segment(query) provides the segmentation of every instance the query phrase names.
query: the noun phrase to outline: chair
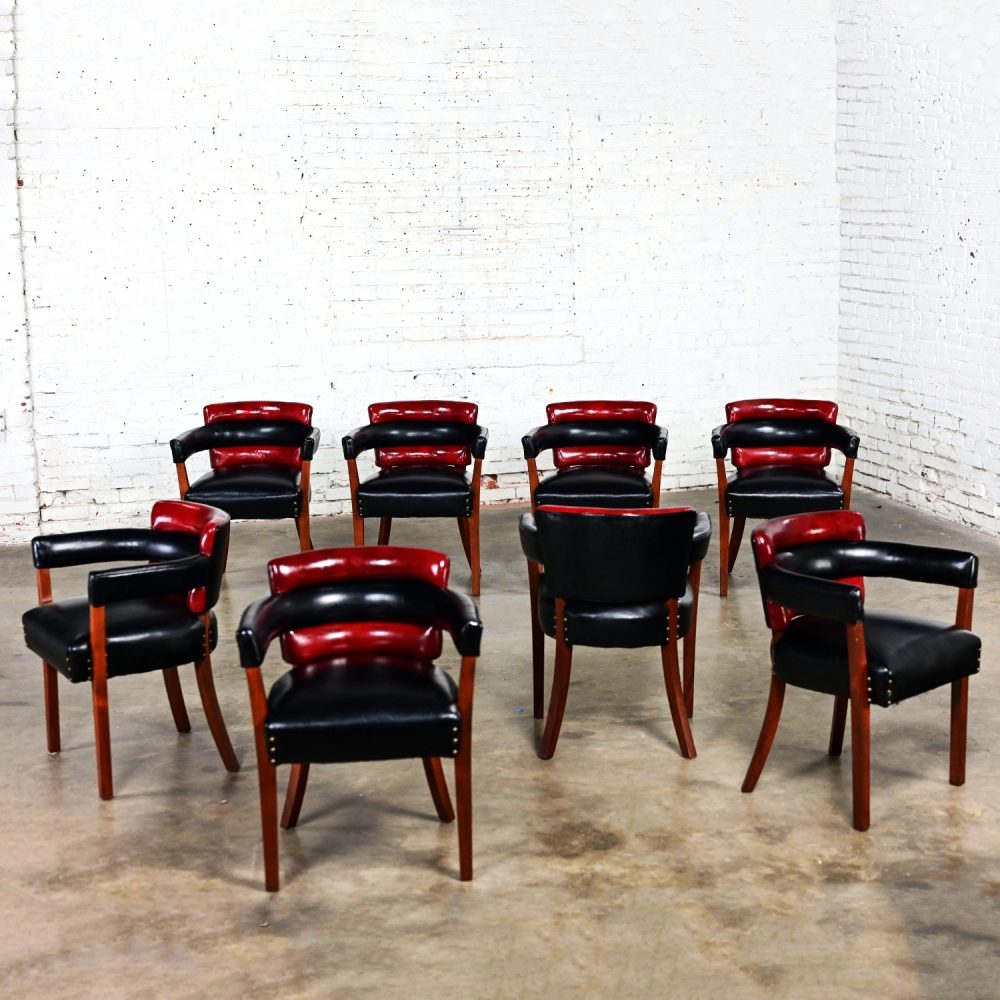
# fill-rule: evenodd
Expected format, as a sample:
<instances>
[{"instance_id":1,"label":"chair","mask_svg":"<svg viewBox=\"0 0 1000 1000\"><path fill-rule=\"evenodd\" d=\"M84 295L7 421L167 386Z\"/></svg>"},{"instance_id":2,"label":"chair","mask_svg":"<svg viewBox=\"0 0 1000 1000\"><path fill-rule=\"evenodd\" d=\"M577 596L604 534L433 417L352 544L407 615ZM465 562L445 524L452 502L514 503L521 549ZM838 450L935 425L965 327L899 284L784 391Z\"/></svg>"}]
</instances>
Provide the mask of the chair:
<instances>
[{"instance_id":1,"label":"chair","mask_svg":"<svg viewBox=\"0 0 1000 1000\"><path fill-rule=\"evenodd\" d=\"M42 658L48 752L61 751L57 673L74 683L91 682L100 798L113 798L108 701L108 678L161 670L177 731L190 732L177 666L192 661L206 720L226 770L236 772L239 768L216 697L210 655L217 641L217 623L212 609L218 600L228 550L229 518L223 511L183 501L159 501L153 506L150 529L95 530L33 539L32 550L40 605L26 612L22 619L27 647ZM148 565L90 571L87 597L52 602L51 569L100 562L146 560Z\"/></svg>"},{"instance_id":2,"label":"chair","mask_svg":"<svg viewBox=\"0 0 1000 1000\"><path fill-rule=\"evenodd\" d=\"M536 615L545 633L556 640L556 656L548 716L538 755L544 760L554 756L567 699L574 645L613 649L659 646L669 707L683 757L692 758L696 755L680 680L677 641L692 632L697 586L692 570L695 531L700 517L692 508L594 509L545 506L520 517L521 546L528 560L542 567ZM539 719L543 671L535 671L535 716Z\"/></svg>"},{"instance_id":3,"label":"chair","mask_svg":"<svg viewBox=\"0 0 1000 1000\"><path fill-rule=\"evenodd\" d=\"M259 773L266 889L279 889L276 765L292 764L281 824L287 830L297 824L311 764L420 758L439 819L447 823L455 818L441 766L441 757L454 758L461 880L472 879L471 744L474 673L483 629L472 599L447 589L449 559L430 550L383 546L327 549L272 559L268 567L271 594L246 608L237 636L250 694ZM283 659L292 666L266 694L260 668L271 640L279 637ZM462 659L459 685L434 662L442 652L442 629L449 632Z\"/></svg>"},{"instance_id":4,"label":"chair","mask_svg":"<svg viewBox=\"0 0 1000 1000\"><path fill-rule=\"evenodd\" d=\"M245 401L210 404L204 407L204 425L185 432L169 442L176 468L181 499L214 506L236 518L271 519L295 518L301 550L312 549L309 520L311 462L319 444L320 431L312 426L312 407L308 404L289 402ZM185 462L192 454L208 450L211 470L190 485Z\"/></svg>"},{"instance_id":5,"label":"chair","mask_svg":"<svg viewBox=\"0 0 1000 1000\"><path fill-rule=\"evenodd\" d=\"M979 671L980 641L971 631L973 596L977 581L978 558L970 553L893 542L867 541L863 516L854 512L824 512L774 519L753 532L752 543L767 624L772 630L772 675L769 699L759 739L742 788L752 793L763 768L775 736L787 684L834 696L834 709L828 754L840 756L848 706L851 714L851 733L854 828L869 829L870 771L870 704L889 706L946 684L951 684L950 783L964 784L969 676ZM886 577L959 588L955 625L904 615L868 611L865 598L864 577Z\"/></svg>"},{"instance_id":6,"label":"chair","mask_svg":"<svg viewBox=\"0 0 1000 1000\"><path fill-rule=\"evenodd\" d=\"M655 424L657 409L653 402L577 400L551 403L546 406L547 424L535 428L522 438L524 456L527 461L532 509L545 505L597 508L638 508L659 506L662 469L668 442L668 431ZM542 718L544 636L537 617L540 564L528 559L528 574L533 666L535 681L534 717ZM552 450L555 470L540 481L536 461L545 450ZM645 475L652 460L652 479Z\"/></svg>"},{"instance_id":7,"label":"chair","mask_svg":"<svg viewBox=\"0 0 1000 1000\"><path fill-rule=\"evenodd\" d=\"M837 424L838 404L826 400L757 399L732 402L726 405L727 424L715 428L711 437L717 465L719 500L720 596L727 596L730 574L735 564L747 518L769 518L816 511L850 508L853 468L860 441L856 432ZM842 452L846 460L840 484L823 471L829 464L833 447ZM725 457L731 448L735 475L727 480Z\"/></svg>"},{"instance_id":8,"label":"chair","mask_svg":"<svg viewBox=\"0 0 1000 1000\"><path fill-rule=\"evenodd\" d=\"M342 443L349 473L355 545L365 545L364 518L380 518L378 545L388 544L393 518L422 517L456 517L471 572L471 594L479 596L481 579L479 518L481 466L485 453L489 431L477 424L478 406L469 402L423 400L375 403L368 406L369 424L346 434ZM360 483L356 458L369 449L374 449L378 473ZM465 472L471 461L473 465L471 481Z\"/></svg>"}]
</instances>

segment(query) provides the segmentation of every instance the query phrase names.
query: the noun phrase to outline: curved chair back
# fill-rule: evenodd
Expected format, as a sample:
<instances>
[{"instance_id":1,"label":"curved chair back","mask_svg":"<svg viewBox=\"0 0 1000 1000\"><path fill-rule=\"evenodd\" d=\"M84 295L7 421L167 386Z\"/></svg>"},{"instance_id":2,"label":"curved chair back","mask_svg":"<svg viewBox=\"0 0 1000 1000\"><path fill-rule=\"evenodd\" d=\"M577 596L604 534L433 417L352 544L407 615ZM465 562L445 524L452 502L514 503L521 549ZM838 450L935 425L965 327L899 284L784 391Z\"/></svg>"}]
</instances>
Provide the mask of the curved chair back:
<instances>
[{"instance_id":1,"label":"curved chair back","mask_svg":"<svg viewBox=\"0 0 1000 1000\"><path fill-rule=\"evenodd\" d=\"M620 604L680 599L685 593L697 513L691 508L659 508L621 509L542 506L535 511L541 557L549 592L565 600Z\"/></svg>"},{"instance_id":2,"label":"curved chair back","mask_svg":"<svg viewBox=\"0 0 1000 1000\"><path fill-rule=\"evenodd\" d=\"M470 402L435 400L419 400L375 403L368 405L369 424L423 424L431 434L436 434L443 425L477 425L478 405ZM437 465L464 468L472 462L471 448L467 445L444 445L420 440L419 428L413 428L415 444L375 448L375 463L381 470L409 465Z\"/></svg>"},{"instance_id":3,"label":"curved chair back","mask_svg":"<svg viewBox=\"0 0 1000 1000\"><path fill-rule=\"evenodd\" d=\"M599 444L588 444L585 440L575 441L576 437L584 438L589 428L583 428L583 433L574 429L574 425L600 422L627 435L627 425L636 423L655 425L657 409L654 403L643 401L611 401L583 400L550 403L545 407L548 425L566 425L559 428L566 432L562 439L573 443L553 448L553 460L556 468L561 470L585 466L620 466L640 472L651 464L651 448L647 445L636 446Z\"/></svg>"},{"instance_id":4,"label":"curved chair back","mask_svg":"<svg viewBox=\"0 0 1000 1000\"><path fill-rule=\"evenodd\" d=\"M727 424L745 424L737 433L748 443L732 447L732 462L738 470L764 465L785 465L821 469L830 464L832 450L825 442L825 425L837 425L838 403L826 400L774 398L744 400L726 403ZM783 443L791 438L801 443ZM804 443L811 438L817 439L817 443Z\"/></svg>"},{"instance_id":5,"label":"curved chair back","mask_svg":"<svg viewBox=\"0 0 1000 1000\"><path fill-rule=\"evenodd\" d=\"M203 412L205 427L212 427L212 446L208 451L212 470L238 465L281 465L298 471L302 465L302 443L312 424L313 409L311 405L297 402L263 401L239 401L205 405Z\"/></svg>"},{"instance_id":6,"label":"curved chair back","mask_svg":"<svg viewBox=\"0 0 1000 1000\"><path fill-rule=\"evenodd\" d=\"M208 570L204 584L189 591L186 598L188 609L195 614L203 614L215 606L218 601L227 561L230 529L230 517L225 512L213 507L186 501L163 500L155 503L151 512L151 530L163 532L175 532L198 537L199 552L209 558Z\"/></svg>"}]
</instances>

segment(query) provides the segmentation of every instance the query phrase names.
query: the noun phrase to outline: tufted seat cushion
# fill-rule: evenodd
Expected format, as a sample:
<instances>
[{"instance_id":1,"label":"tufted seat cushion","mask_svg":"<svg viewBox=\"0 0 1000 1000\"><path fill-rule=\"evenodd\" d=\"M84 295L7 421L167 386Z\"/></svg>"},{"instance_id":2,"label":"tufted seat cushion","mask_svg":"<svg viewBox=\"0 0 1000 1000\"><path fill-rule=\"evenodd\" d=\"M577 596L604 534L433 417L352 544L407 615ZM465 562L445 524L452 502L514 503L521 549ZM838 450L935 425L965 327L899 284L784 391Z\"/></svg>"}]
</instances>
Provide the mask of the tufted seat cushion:
<instances>
[{"instance_id":1,"label":"tufted seat cushion","mask_svg":"<svg viewBox=\"0 0 1000 1000\"><path fill-rule=\"evenodd\" d=\"M728 513L732 516L755 518L773 518L792 514L841 509L844 501L844 495L840 485L829 477L820 469L798 468L787 466L760 466L739 471L735 478L729 480L726 491Z\"/></svg>"},{"instance_id":2,"label":"tufted seat cushion","mask_svg":"<svg viewBox=\"0 0 1000 1000\"><path fill-rule=\"evenodd\" d=\"M652 505L652 488L646 477L628 469L591 467L564 470L546 477L539 482L535 495L535 506L550 505L621 508L648 507Z\"/></svg>"},{"instance_id":3,"label":"tufted seat cushion","mask_svg":"<svg viewBox=\"0 0 1000 1000\"><path fill-rule=\"evenodd\" d=\"M886 706L978 672L981 644L979 636L953 626L904 615L870 613L865 616L864 623L871 703ZM775 672L789 684L824 693L843 696L849 696L846 631L842 624L801 615L794 619L774 647Z\"/></svg>"},{"instance_id":4,"label":"tufted seat cushion","mask_svg":"<svg viewBox=\"0 0 1000 1000\"><path fill-rule=\"evenodd\" d=\"M181 602L169 599L155 598L115 602L106 607L108 677L145 672L197 661L216 647L217 625L214 614L210 614L209 649L205 648L203 622ZM90 680L92 667L89 634L89 603L82 597L31 608L22 616L26 646L74 683Z\"/></svg>"},{"instance_id":5,"label":"tufted seat cushion","mask_svg":"<svg viewBox=\"0 0 1000 1000\"><path fill-rule=\"evenodd\" d=\"M386 469L361 484L356 491L360 517L469 517L472 512L472 490L464 471L453 467L412 465Z\"/></svg>"},{"instance_id":6,"label":"tufted seat cushion","mask_svg":"<svg viewBox=\"0 0 1000 1000\"><path fill-rule=\"evenodd\" d=\"M265 733L271 758L275 763L367 761L419 757L453 757L460 749L460 728L456 685L448 674L428 661L397 657L345 657L295 667L277 680L269 694Z\"/></svg>"},{"instance_id":7,"label":"tufted seat cushion","mask_svg":"<svg viewBox=\"0 0 1000 1000\"><path fill-rule=\"evenodd\" d=\"M668 638L669 620L666 605L661 602L610 605L579 601L568 601L565 608L565 636L568 644L604 648L635 648L664 645ZM540 580L538 614L544 633L555 638L555 602L546 585L544 573ZM693 605L693 592L690 585L678 604L678 636L683 637L690 627Z\"/></svg>"},{"instance_id":8,"label":"tufted seat cushion","mask_svg":"<svg viewBox=\"0 0 1000 1000\"><path fill-rule=\"evenodd\" d=\"M184 499L219 508L237 518L274 518L297 517L301 509L301 494L296 469L255 464L220 468L204 475L191 485Z\"/></svg>"}]
</instances>

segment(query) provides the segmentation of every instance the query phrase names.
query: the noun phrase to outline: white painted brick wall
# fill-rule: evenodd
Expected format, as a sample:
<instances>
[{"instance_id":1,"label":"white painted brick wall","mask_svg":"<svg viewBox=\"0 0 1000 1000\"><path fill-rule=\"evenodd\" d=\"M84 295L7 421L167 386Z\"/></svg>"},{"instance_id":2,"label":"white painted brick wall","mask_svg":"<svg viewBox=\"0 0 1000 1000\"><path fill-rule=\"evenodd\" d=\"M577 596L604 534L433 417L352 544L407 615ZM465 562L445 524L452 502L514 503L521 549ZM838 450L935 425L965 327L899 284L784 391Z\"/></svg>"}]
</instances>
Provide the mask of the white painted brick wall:
<instances>
[{"instance_id":1,"label":"white painted brick wall","mask_svg":"<svg viewBox=\"0 0 1000 1000\"><path fill-rule=\"evenodd\" d=\"M145 516L150 499L176 491L167 440L197 421L204 401L257 396L311 400L325 437L313 470L317 513L343 511L348 488L338 437L364 420L365 405L375 399L438 395L476 399L491 433L488 501L527 496L519 440L552 399L593 396L653 398L672 434L664 479L669 488L715 481L708 437L727 399L766 394L830 395L837 388L838 202L834 160L835 74L833 19L826 0L717 0L672 5L656 0L576 0L511 4L482 0L311 2L106 2L97 9L64 0L31 0L18 13L21 197L42 527L50 530Z\"/></svg>"},{"instance_id":2,"label":"white painted brick wall","mask_svg":"<svg viewBox=\"0 0 1000 1000\"><path fill-rule=\"evenodd\" d=\"M864 440L856 482L992 534L1000 534L1000 314L1000 8L986 0L959 0L946 4L924 0L891 5L860 0L840 0L837 13L838 93L837 161L842 198L839 395Z\"/></svg>"}]
</instances>

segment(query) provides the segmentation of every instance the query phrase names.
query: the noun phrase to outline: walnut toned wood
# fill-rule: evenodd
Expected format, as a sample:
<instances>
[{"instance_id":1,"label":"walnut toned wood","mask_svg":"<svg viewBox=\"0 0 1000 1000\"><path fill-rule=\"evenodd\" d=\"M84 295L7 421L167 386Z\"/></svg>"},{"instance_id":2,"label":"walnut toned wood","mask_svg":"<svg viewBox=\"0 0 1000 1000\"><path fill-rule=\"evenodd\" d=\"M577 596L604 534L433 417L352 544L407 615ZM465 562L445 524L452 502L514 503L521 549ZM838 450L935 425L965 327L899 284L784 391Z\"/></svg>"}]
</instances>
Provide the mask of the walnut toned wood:
<instances>
[{"instance_id":1,"label":"walnut toned wood","mask_svg":"<svg viewBox=\"0 0 1000 1000\"><path fill-rule=\"evenodd\" d=\"M731 574L736 562L743 536L746 522L746 518L741 516L737 516L732 519L732 534L728 549L728 562L727 575Z\"/></svg>"},{"instance_id":2,"label":"walnut toned wood","mask_svg":"<svg viewBox=\"0 0 1000 1000\"><path fill-rule=\"evenodd\" d=\"M741 789L745 793L753 792L767 759L775 737L782 709L786 685L776 674L772 673L769 695L763 722L756 746Z\"/></svg>"},{"instance_id":3,"label":"walnut toned wood","mask_svg":"<svg viewBox=\"0 0 1000 1000\"><path fill-rule=\"evenodd\" d=\"M186 498L186 494L190 487L188 476L185 463L176 463L175 466L177 476L179 492L179 497L182 501Z\"/></svg>"},{"instance_id":4,"label":"walnut toned wood","mask_svg":"<svg viewBox=\"0 0 1000 1000\"><path fill-rule=\"evenodd\" d=\"M863 624L846 625L850 684L851 738L853 805L853 826L860 831L868 830L870 823L870 703L868 697L868 684L867 661Z\"/></svg>"},{"instance_id":5,"label":"walnut toned wood","mask_svg":"<svg viewBox=\"0 0 1000 1000\"><path fill-rule=\"evenodd\" d=\"M532 560L527 560L528 572L532 653L533 701L533 716L537 719L544 718L544 634L538 618L538 600L541 566Z\"/></svg>"},{"instance_id":6,"label":"walnut toned wood","mask_svg":"<svg viewBox=\"0 0 1000 1000\"><path fill-rule=\"evenodd\" d=\"M719 523L718 533L720 550L720 597L726 597L728 593L729 567L729 518L726 499L727 477L724 459L716 458L718 487Z\"/></svg>"},{"instance_id":7,"label":"walnut toned wood","mask_svg":"<svg viewBox=\"0 0 1000 1000\"><path fill-rule=\"evenodd\" d=\"M240 768L239 762L231 743L217 698L213 675L210 655L206 655L195 663L195 674L202 704L208 726L220 756L227 770L233 773L238 772Z\"/></svg>"},{"instance_id":8,"label":"walnut toned wood","mask_svg":"<svg viewBox=\"0 0 1000 1000\"><path fill-rule=\"evenodd\" d=\"M98 778L98 788L100 799L107 800L113 799L113 783L110 741L105 608L91 606L89 610L90 640L92 659L92 694Z\"/></svg>"},{"instance_id":9,"label":"walnut toned wood","mask_svg":"<svg viewBox=\"0 0 1000 1000\"><path fill-rule=\"evenodd\" d=\"M392 523L392 517L385 516L380 518L378 538L377 545L388 545L390 539Z\"/></svg>"},{"instance_id":10,"label":"walnut toned wood","mask_svg":"<svg viewBox=\"0 0 1000 1000\"><path fill-rule=\"evenodd\" d=\"M259 666L245 669L251 705L258 769L266 891L276 892L280 888L278 831L276 767L270 762L264 729L267 712L267 700Z\"/></svg>"},{"instance_id":11,"label":"walnut toned wood","mask_svg":"<svg viewBox=\"0 0 1000 1000\"><path fill-rule=\"evenodd\" d=\"M459 529L464 552L471 569L472 560L469 518L463 517L456 518Z\"/></svg>"},{"instance_id":12,"label":"walnut toned wood","mask_svg":"<svg viewBox=\"0 0 1000 1000\"><path fill-rule=\"evenodd\" d=\"M172 715L177 731L181 733L187 733L192 730L186 709L178 672L176 667L169 667L161 670Z\"/></svg>"},{"instance_id":13,"label":"walnut toned wood","mask_svg":"<svg viewBox=\"0 0 1000 1000\"><path fill-rule=\"evenodd\" d=\"M541 759L551 759L556 749L566 705L572 664L572 647L565 641L565 600L556 597L555 602L556 634L556 647L555 662L548 714L538 753Z\"/></svg>"},{"instance_id":14,"label":"walnut toned wood","mask_svg":"<svg viewBox=\"0 0 1000 1000\"><path fill-rule=\"evenodd\" d=\"M58 673L50 663L42 661L47 753L53 754L61 751L58 679ZM36 586L39 605L45 605L52 602L52 594L51 573L49 569L36 569Z\"/></svg>"},{"instance_id":15,"label":"walnut toned wood","mask_svg":"<svg viewBox=\"0 0 1000 1000\"><path fill-rule=\"evenodd\" d=\"M654 460L653 471L651 480L652 494L652 506L657 509L660 505L662 472L663 461L658 459Z\"/></svg>"},{"instance_id":16,"label":"walnut toned wood","mask_svg":"<svg viewBox=\"0 0 1000 1000\"><path fill-rule=\"evenodd\" d=\"M301 551L312 550L314 546L311 539L310 518L311 480L311 461L304 461L301 466L300 487L301 496L300 505L300 513L295 519L296 527Z\"/></svg>"},{"instance_id":17,"label":"walnut toned wood","mask_svg":"<svg viewBox=\"0 0 1000 1000\"><path fill-rule=\"evenodd\" d=\"M844 496L843 509L850 509L852 490L853 473L855 462L854 458L848 457L845 461L845 465L843 473L841 486Z\"/></svg>"},{"instance_id":18,"label":"walnut toned wood","mask_svg":"<svg viewBox=\"0 0 1000 1000\"><path fill-rule=\"evenodd\" d=\"M359 546L365 545L365 535L364 520L359 514L357 494L360 483L356 459L347 459L352 509L353 531L354 545Z\"/></svg>"},{"instance_id":19,"label":"walnut toned wood","mask_svg":"<svg viewBox=\"0 0 1000 1000\"><path fill-rule=\"evenodd\" d=\"M952 785L964 785L966 774L968 707L968 677L951 682L950 742L949 780ZM955 623L957 628L971 630L974 596L974 590L970 588L959 588Z\"/></svg>"},{"instance_id":20,"label":"walnut toned wood","mask_svg":"<svg viewBox=\"0 0 1000 1000\"><path fill-rule=\"evenodd\" d=\"M527 463L529 482L530 507L533 511L536 506L535 494L539 483L539 479L536 458L527 458Z\"/></svg>"},{"instance_id":21,"label":"walnut toned wood","mask_svg":"<svg viewBox=\"0 0 1000 1000\"><path fill-rule=\"evenodd\" d=\"M835 696L828 750L830 756L839 757L842 752L843 741L845 733L847 712L849 705L849 698L842 696Z\"/></svg>"},{"instance_id":22,"label":"walnut toned wood","mask_svg":"<svg viewBox=\"0 0 1000 1000\"><path fill-rule=\"evenodd\" d=\"M459 752L455 759L456 804L457 810L460 868L460 881L470 881L473 876L472 803L471 768L473 699L476 662L476 657L462 657L458 696L458 705L462 728Z\"/></svg>"},{"instance_id":23,"label":"walnut toned wood","mask_svg":"<svg viewBox=\"0 0 1000 1000\"><path fill-rule=\"evenodd\" d=\"M438 818L444 823L452 822L455 818L455 813L451 801L440 758L422 758L423 768L428 785Z\"/></svg>"},{"instance_id":24,"label":"walnut toned wood","mask_svg":"<svg viewBox=\"0 0 1000 1000\"><path fill-rule=\"evenodd\" d=\"M693 596L691 618L688 631L683 640L683 689L686 714L689 719L693 717L694 702L695 661L698 607L700 592L701 562L697 562L689 568L688 583L692 590Z\"/></svg>"},{"instance_id":25,"label":"walnut toned wood","mask_svg":"<svg viewBox=\"0 0 1000 1000\"><path fill-rule=\"evenodd\" d=\"M305 794L311 764L307 762L292 764L290 772L283 809L280 821L281 828L286 829L294 828L298 821Z\"/></svg>"},{"instance_id":26,"label":"walnut toned wood","mask_svg":"<svg viewBox=\"0 0 1000 1000\"><path fill-rule=\"evenodd\" d=\"M669 629L668 641L661 649L661 657L665 684L669 707L682 755L688 759L693 759L697 755L687 713L679 670L678 653L678 599L671 599L665 603L668 611Z\"/></svg>"},{"instance_id":27,"label":"walnut toned wood","mask_svg":"<svg viewBox=\"0 0 1000 1000\"><path fill-rule=\"evenodd\" d=\"M480 596L481 584L480 527L480 500L482 460L477 458L474 462L471 480L472 495L471 500L471 514L469 518L469 529L471 549L470 564L472 578L471 585L471 594L476 597Z\"/></svg>"}]
</instances>

